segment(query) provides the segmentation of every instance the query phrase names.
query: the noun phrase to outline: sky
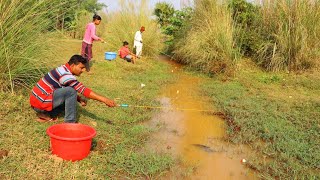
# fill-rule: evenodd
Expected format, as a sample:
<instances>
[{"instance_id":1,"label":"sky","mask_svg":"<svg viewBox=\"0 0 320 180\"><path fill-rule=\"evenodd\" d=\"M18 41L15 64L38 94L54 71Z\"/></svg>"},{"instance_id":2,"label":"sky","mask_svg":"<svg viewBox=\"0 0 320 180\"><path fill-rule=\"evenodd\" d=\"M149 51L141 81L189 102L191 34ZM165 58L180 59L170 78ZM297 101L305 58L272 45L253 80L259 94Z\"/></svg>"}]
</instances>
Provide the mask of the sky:
<instances>
[{"instance_id":1,"label":"sky","mask_svg":"<svg viewBox=\"0 0 320 180\"><path fill-rule=\"evenodd\" d=\"M191 3L189 2L193 0L149 0L149 4L150 8L154 8L156 3L159 2L166 2L173 5L176 10L180 10L181 8L180 4L181 5ZM103 3L107 5L108 6L107 10L108 12L112 12L117 11L118 8L119 10L118 0L97 0L101 3ZM254 2L257 0L247 0L247 2Z\"/></svg>"},{"instance_id":2,"label":"sky","mask_svg":"<svg viewBox=\"0 0 320 180\"><path fill-rule=\"evenodd\" d=\"M166 2L171 3L174 7L176 9L180 9L180 1L182 0L149 0L149 4L151 8L155 8L154 7L157 2ZM99 0L100 3L103 3L107 5L108 6L107 11L110 12L115 11L119 8L118 1L116 0Z\"/></svg>"}]
</instances>

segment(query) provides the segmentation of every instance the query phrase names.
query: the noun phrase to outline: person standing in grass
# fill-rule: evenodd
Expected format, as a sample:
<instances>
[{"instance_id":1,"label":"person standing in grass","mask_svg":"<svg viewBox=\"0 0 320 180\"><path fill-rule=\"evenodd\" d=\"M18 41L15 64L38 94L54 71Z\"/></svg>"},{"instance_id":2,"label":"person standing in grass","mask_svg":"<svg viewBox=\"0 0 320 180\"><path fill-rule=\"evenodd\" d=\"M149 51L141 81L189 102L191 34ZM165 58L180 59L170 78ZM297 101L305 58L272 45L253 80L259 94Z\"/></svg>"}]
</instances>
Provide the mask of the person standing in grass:
<instances>
[{"instance_id":1,"label":"person standing in grass","mask_svg":"<svg viewBox=\"0 0 320 180\"><path fill-rule=\"evenodd\" d=\"M128 45L130 44L126 41L124 41L123 44L124 45L120 48L119 53L120 57L128 62L133 62L131 63L135 64L136 56L135 54L134 54L130 51Z\"/></svg>"},{"instance_id":2,"label":"person standing in grass","mask_svg":"<svg viewBox=\"0 0 320 180\"><path fill-rule=\"evenodd\" d=\"M94 92L90 89L84 86L81 82L77 81L75 76L79 76L85 71L86 67L85 65L88 63L87 59L79 55L74 55L70 58L69 62L48 72L44 77L40 79L36 85L34 86L30 95L30 105L37 113L38 118L37 121L41 122L54 121L61 112L65 112L64 122L69 123L75 123L77 116L77 100L82 106L86 106L87 103L85 99L81 98L78 93L90 99L97 100L105 104L110 107L114 107L117 105L114 101L107 98Z\"/></svg>"},{"instance_id":3,"label":"person standing in grass","mask_svg":"<svg viewBox=\"0 0 320 180\"><path fill-rule=\"evenodd\" d=\"M92 45L94 40L98 41L105 42L104 40L96 35L96 25L99 25L101 21L101 17L99 15L95 14L93 17L93 21L87 24L86 27L83 40L82 45L81 55L87 59L88 61L87 65L86 63L86 69L88 73L90 70L90 61L92 58Z\"/></svg>"},{"instance_id":4,"label":"person standing in grass","mask_svg":"<svg viewBox=\"0 0 320 180\"><path fill-rule=\"evenodd\" d=\"M142 49L143 43L142 34L145 30L145 28L146 27L142 26L139 31L138 30L135 34L134 41L134 47L136 50L136 54L137 58L140 58L142 53Z\"/></svg>"}]
</instances>

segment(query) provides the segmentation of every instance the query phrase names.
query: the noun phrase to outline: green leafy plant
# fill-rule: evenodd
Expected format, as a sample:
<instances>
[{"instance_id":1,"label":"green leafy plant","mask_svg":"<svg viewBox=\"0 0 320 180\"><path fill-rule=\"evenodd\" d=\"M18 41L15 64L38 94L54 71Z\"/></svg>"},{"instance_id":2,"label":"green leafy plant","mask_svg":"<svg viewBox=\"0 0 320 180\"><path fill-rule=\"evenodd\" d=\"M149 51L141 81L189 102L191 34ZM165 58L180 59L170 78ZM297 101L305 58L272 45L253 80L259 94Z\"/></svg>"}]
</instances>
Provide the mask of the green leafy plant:
<instances>
[{"instance_id":1,"label":"green leafy plant","mask_svg":"<svg viewBox=\"0 0 320 180\"><path fill-rule=\"evenodd\" d=\"M257 40L259 37L257 31L257 20L259 16L259 7L245 0L232 0L228 5L229 8L232 13L232 17L235 24L235 28L237 29L234 34L233 36L235 40L236 45L240 48L242 54L246 55L247 56L251 57L257 48Z\"/></svg>"},{"instance_id":2,"label":"green leafy plant","mask_svg":"<svg viewBox=\"0 0 320 180\"><path fill-rule=\"evenodd\" d=\"M153 13L157 18L157 22L161 27L162 33L165 34L165 38L164 43L166 44L165 48L162 52L162 54L168 55L172 55L172 54L174 50L174 45L178 40L178 39L186 33L186 29L188 29L189 21L191 20L193 8L188 7L181 10L174 10L173 5L165 2L160 2L158 3L157 3Z\"/></svg>"}]
</instances>

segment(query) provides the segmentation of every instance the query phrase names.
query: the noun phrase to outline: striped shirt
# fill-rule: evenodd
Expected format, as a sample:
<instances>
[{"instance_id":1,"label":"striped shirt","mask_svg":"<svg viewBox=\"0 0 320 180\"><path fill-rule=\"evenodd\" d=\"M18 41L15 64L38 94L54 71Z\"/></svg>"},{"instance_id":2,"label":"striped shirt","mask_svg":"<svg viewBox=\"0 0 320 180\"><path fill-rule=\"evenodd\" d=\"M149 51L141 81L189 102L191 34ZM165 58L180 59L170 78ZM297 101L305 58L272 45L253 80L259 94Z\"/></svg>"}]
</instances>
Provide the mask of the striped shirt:
<instances>
[{"instance_id":1,"label":"striped shirt","mask_svg":"<svg viewBox=\"0 0 320 180\"><path fill-rule=\"evenodd\" d=\"M64 65L63 65L52 70L46 74L43 78L39 80L37 84L34 86L30 95L30 103L32 107L43 110L50 111L52 110L53 102L53 94L56 89L61 88L67 87L69 86L73 88L79 93L83 94L86 98L90 95L91 91L90 89L85 87L81 82L77 81L75 76L71 73L70 66L68 63Z\"/></svg>"}]
</instances>

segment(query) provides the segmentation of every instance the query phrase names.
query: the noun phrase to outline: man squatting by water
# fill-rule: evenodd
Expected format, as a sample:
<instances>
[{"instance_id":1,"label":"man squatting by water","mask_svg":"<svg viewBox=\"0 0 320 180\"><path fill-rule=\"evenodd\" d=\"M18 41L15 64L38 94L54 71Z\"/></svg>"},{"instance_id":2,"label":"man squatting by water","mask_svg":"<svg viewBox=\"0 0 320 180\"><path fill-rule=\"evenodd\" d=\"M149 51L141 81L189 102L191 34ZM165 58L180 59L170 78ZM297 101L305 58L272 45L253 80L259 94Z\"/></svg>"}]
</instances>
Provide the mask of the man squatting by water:
<instances>
[{"instance_id":1,"label":"man squatting by water","mask_svg":"<svg viewBox=\"0 0 320 180\"><path fill-rule=\"evenodd\" d=\"M87 98L99 101L105 104L110 107L115 107L116 103L112 100L105 97L94 92L90 89L86 87L80 82L76 78L75 76L79 76L86 70L87 59L79 55L74 55L70 58L69 62L50 71L42 78L38 82L33 88L30 97L30 105L37 113L38 118L37 121L41 122L45 122L55 120L60 113L64 111L65 113L64 122L69 123L75 123L77 120L77 100L82 106L86 106L87 103L85 99L81 98L77 93L81 94Z\"/></svg>"}]
</instances>

